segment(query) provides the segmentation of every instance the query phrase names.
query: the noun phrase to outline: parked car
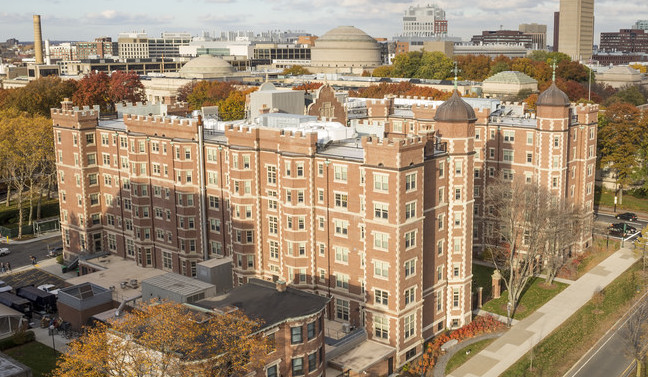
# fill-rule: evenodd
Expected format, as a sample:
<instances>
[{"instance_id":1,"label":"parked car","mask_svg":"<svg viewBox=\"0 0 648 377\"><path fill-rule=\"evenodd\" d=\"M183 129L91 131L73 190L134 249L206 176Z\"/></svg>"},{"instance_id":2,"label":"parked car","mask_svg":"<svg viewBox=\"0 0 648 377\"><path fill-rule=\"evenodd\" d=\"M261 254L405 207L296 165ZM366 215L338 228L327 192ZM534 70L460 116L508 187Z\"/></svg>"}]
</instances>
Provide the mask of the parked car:
<instances>
[{"instance_id":1,"label":"parked car","mask_svg":"<svg viewBox=\"0 0 648 377\"><path fill-rule=\"evenodd\" d=\"M637 217L635 213L627 212L626 213L622 213L615 216L616 219L619 219L632 222L637 221Z\"/></svg>"},{"instance_id":2,"label":"parked car","mask_svg":"<svg viewBox=\"0 0 648 377\"><path fill-rule=\"evenodd\" d=\"M10 292L12 289L12 287L8 285L3 281L0 280L0 292Z\"/></svg>"},{"instance_id":3,"label":"parked car","mask_svg":"<svg viewBox=\"0 0 648 377\"><path fill-rule=\"evenodd\" d=\"M64 247L59 247L49 250L48 254L48 257L55 257L62 254L63 248Z\"/></svg>"},{"instance_id":4,"label":"parked car","mask_svg":"<svg viewBox=\"0 0 648 377\"><path fill-rule=\"evenodd\" d=\"M622 231L625 230L626 234L632 234L637 232L636 228L628 224L624 223L614 223L610 225L610 228L614 228Z\"/></svg>"},{"instance_id":5,"label":"parked car","mask_svg":"<svg viewBox=\"0 0 648 377\"><path fill-rule=\"evenodd\" d=\"M608 230L609 235L622 238L626 236L624 233L623 229L613 228L609 228L609 232Z\"/></svg>"},{"instance_id":6,"label":"parked car","mask_svg":"<svg viewBox=\"0 0 648 377\"><path fill-rule=\"evenodd\" d=\"M10 254L10 250L7 248L0 248L0 256L2 256Z\"/></svg>"}]
</instances>

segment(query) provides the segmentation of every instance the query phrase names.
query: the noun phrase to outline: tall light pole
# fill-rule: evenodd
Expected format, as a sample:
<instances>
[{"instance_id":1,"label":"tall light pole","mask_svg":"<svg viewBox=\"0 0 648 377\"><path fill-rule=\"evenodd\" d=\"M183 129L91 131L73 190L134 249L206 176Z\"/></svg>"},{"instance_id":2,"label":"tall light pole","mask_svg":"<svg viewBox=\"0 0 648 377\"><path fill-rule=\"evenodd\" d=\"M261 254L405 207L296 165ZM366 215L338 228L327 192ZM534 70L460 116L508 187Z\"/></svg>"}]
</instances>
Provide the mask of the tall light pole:
<instances>
[{"instance_id":1,"label":"tall light pole","mask_svg":"<svg viewBox=\"0 0 648 377\"><path fill-rule=\"evenodd\" d=\"M49 326L49 332L52 338L52 347L56 353L55 343L54 334L55 328L53 324Z\"/></svg>"}]
</instances>

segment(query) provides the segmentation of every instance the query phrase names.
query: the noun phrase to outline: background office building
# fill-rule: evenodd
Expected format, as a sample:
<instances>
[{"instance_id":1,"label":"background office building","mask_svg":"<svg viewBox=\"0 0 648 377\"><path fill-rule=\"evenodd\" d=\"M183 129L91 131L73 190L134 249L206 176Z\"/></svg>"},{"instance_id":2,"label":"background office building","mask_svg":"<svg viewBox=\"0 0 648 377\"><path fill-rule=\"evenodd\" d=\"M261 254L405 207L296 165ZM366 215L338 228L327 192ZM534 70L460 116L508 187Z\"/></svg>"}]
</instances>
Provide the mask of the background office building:
<instances>
[{"instance_id":1,"label":"background office building","mask_svg":"<svg viewBox=\"0 0 648 377\"><path fill-rule=\"evenodd\" d=\"M594 0L560 0L559 32L558 51L566 54L571 57L573 61L585 61L591 59L592 55L594 34Z\"/></svg>"}]
</instances>

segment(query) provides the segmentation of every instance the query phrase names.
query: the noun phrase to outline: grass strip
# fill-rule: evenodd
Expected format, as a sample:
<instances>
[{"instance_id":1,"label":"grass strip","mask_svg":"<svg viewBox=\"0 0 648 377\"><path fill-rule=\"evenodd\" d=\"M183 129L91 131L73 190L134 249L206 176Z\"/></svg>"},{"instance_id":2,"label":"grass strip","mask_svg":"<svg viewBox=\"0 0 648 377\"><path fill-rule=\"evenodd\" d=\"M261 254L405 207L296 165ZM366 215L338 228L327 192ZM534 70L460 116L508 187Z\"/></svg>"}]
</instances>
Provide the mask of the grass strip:
<instances>
[{"instance_id":1,"label":"grass strip","mask_svg":"<svg viewBox=\"0 0 648 377\"><path fill-rule=\"evenodd\" d=\"M592 299L537 345L526 355L508 369L502 376L506 377L537 376L561 376L589 350L605 333L628 309L637 295L640 276L641 263L637 262L603 290L595 294ZM533 370L530 370L531 364L533 362Z\"/></svg>"}]
</instances>

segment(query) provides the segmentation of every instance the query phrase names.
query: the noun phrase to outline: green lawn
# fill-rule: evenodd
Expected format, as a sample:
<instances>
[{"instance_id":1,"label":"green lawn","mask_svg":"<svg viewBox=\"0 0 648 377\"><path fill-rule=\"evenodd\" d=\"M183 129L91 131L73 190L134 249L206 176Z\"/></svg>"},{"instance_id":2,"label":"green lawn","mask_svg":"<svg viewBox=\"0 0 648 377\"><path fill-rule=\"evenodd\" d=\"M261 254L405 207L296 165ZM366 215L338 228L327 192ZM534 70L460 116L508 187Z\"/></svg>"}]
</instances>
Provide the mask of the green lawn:
<instances>
[{"instance_id":1,"label":"green lawn","mask_svg":"<svg viewBox=\"0 0 648 377\"><path fill-rule=\"evenodd\" d=\"M491 277L494 270L493 268L475 264L473 264L473 277L472 286L474 291L477 292L477 287L483 287L483 299L485 300L491 296L492 286L492 279Z\"/></svg>"},{"instance_id":2,"label":"green lawn","mask_svg":"<svg viewBox=\"0 0 648 377\"><path fill-rule=\"evenodd\" d=\"M24 364L32 369L34 377L48 376L53 369L55 369L57 356L61 354L60 353L49 347L35 341L34 341L12 348L8 349L4 351L7 355Z\"/></svg>"},{"instance_id":3,"label":"green lawn","mask_svg":"<svg viewBox=\"0 0 648 377\"><path fill-rule=\"evenodd\" d=\"M521 297L518 307L512 318L520 320L528 316L555 296L568 286L562 283L554 282L552 286L546 286L544 278L531 278L527 286ZM486 311L506 316L507 312L506 306L508 301L507 292L505 289L502 293L500 298L492 300L483 305L482 309Z\"/></svg>"},{"instance_id":4,"label":"green lawn","mask_svg":"<svg viewBox=\"0 0 648 377\"><path fill-rule=\"evenodd\" d=\"M490 339L485 339L465 347L457 352L451 357L446 366L446 374L450 373L463 364L490 344L497 339L495 337Z\"/></svg>"},{"instance_id":5,"label":"green lawn","mask_svg":"<svg viewBox=\"0 0 648 377\"><path fill-rule=\"evenodd\" d=\"M537 345L533 351L533 362L534 370L530 371L531 352L506 371L502 376L507 377L540 376L562 376L582 355L586 353L628 308L636 296L637 285L640 279L635 273L641 270L641 262L638 262L609 285L603 292L598 294L551 334Z\"/></svg>"},{"instance_id":6,"label":"green lawn","mask_svg":"<svg viewBox=\"0 0 648 377\"><path fill-rule=\"evenodd\" d=\"M622 209L622 210L648 212L648 199L635 197L628 193L623 193L623 203L617 203L617 210ZM614 191L603 189L597 186L595 190L595 205L601 205L609 207L614 207Z\"/></svg>"}]
</instances>

